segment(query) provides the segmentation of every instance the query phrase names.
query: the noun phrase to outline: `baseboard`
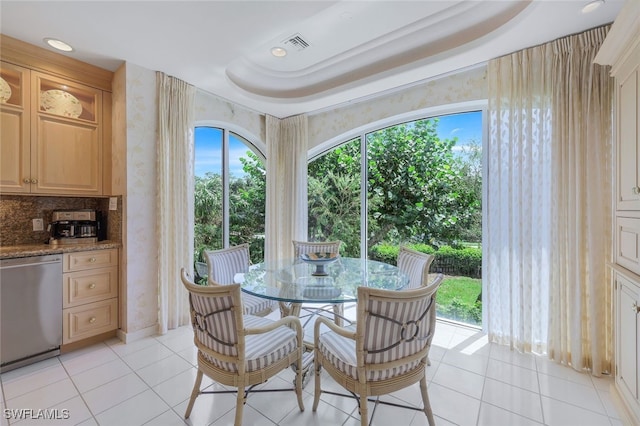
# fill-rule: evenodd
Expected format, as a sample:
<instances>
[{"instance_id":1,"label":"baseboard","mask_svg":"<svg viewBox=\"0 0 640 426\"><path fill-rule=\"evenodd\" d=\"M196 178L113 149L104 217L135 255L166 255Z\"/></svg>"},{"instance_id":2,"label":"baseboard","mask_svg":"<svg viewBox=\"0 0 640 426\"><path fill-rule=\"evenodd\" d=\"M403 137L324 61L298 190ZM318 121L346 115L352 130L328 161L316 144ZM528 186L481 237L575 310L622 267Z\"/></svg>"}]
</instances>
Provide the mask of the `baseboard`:
<instances>
[{"instance_id":1,"label":"baseboard","mask_svg":"<svg viewBox=\"0 0 640 426\"><path fill-rule=\"evenodd\" d=\"M154 336L158 334L157 324L134 332L125 332L119 329L116 336L124 343L130 343L150 336Z\"/></svg>"},{"instance_id":2,"label":"baseboard","mask_svg":"<svg viewBox=\"0 0 640 426\"><path fill-rule=\"evenodd\" d=\"M632 413L624 402L622 397L619 392L615 383L610 385L610 394L612 401L620 415L620 419L623 425L628 426L635 426L639 424L639 422L635 420L635 415Z\"/></svg>"},{"instance_id":3,"label":"baseboard","mask_svg":"<svg viewBox=\"0 0 640 426\"><path fill-rule=\"evenodd\" d=\"M62 354L66 353L104 341L117 336L117 330L113 330L75 342L62 345L60 349L60 353Z\"/></svg>"}]
</instances>

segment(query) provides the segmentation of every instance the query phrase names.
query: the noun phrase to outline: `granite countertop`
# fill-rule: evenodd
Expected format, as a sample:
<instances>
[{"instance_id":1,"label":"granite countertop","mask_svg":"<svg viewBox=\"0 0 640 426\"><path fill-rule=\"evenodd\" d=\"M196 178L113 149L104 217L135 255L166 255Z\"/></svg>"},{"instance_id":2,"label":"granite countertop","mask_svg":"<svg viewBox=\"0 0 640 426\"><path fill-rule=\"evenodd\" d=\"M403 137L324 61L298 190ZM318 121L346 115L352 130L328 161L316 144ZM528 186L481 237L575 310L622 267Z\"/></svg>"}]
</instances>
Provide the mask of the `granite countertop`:
<instances>
[{"instance_id":1,"label":"granite countertop","mask_svg":"<svg viewBox=\"0 0 640 426\"><path fill-rule=\"evenodd\" d=\"M59 254L72 252L118 248L122 246L120 242L105 240L94 243L62 245L37 244L6 246L0 247L0 259L21 258L21 257L36 256L52 254Z\"/></svg>"}]
</instances>

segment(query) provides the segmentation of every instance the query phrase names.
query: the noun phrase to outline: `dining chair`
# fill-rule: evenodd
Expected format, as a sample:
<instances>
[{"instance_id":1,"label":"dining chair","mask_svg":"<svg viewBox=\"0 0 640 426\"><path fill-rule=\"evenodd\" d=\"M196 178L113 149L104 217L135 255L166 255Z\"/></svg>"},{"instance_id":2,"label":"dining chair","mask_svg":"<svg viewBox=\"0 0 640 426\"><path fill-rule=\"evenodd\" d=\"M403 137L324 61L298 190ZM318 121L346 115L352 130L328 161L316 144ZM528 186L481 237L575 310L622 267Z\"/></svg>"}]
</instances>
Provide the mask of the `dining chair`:
<instances>
[{"instance_id":1,"label":"dining chair","mask_svg":"<svg viewBox=\"0 0 640 426\"><path fill-rule=\"evenodd\" d=\"M208 266L208 279L207 281L209 285L224 285L233 284L235 275L239 273L245 273L249 270L250 264L249 244L241 244L229 248L216 250L204 250L203 254ZM265 316L272 312L277 306L275 301L248 294L243 294L242 299L243 301L244 313L250 315Z\"/></svg>"},{"instance_id":2,"label":"dining chair","mask_svg":"<svg viewBox=\"0 0 640 426\"><path fill-rule=\"evenodd\" d=\"M406 288L416 288L427 284L429 279L429 268L434 259L434 255L420 252L401 245L397 259L397 265L399 269L407 274L409 278L409 282Z\"/></svg>"},{"instance_id":3,"label":"dining chair","mask_svg":"<svg viewBox=\"0 0 640 426\"><path fill-rule=\"evenodd\" d=\"M342 242L338 240L334 241L314 242L292 240L295 258L299 258L302 254L317 253L339 253ZM280 301L279 305L282 316L293 315L299 317L303 305L299 303L284 302ZM334 321L339 325L343 325L344 312L344 308L343 304L335 304L331 305L334 316Z\"/></svg>"},{"instance_id":4,"label":"dining chair","mask_svg":"<svg viewBox=\"0 0 640 426\"><path fill-rule=\"evenodd\" d=\"M242 314L240 284L208 286L195 285L183 267L180 276L189 296L190 316L194 334L194 342L197 349L198 369L194 385L185 414L185 419L189 418L196 399L200 394L217 393L236 393L236 407L234 424L238 426L242 425L243 409L249 392L295 391L300 411L304 411L302 396L302 373L303 333L300 321L297 317L286 317L276 321L266 318ZM295 366L294 388L289 389L271 389L253 390L254 386L261 384L291 366ZM222 385L237 388L234 390L206 391L200 389L203 374Z\"/></svg>"},{"instance_id":5,"label":"dining chair","mask_svg":"<svg viewBox=\"0 0 640 426\"><path fill-rule=\"evenodd\" d=\"M427 285L429 281L429 272L430 266L435 258L433 255L410 249L405 246L401 246L399 252L397 259L397 267L409 277L409 284L404 288L409 289L416 288ZM430 314L432 316L431 320L435 325L436 317L436 309L433 309ZM444 278L439 274L435 279L440 281ZM431 361L427 357L427 365L431 365Z\"/></svg>"},{"instance_id":6,"label":"dining chair","mask_svg":"<svg viewBox=\"0 0 640 426\"><path fill-rule=\"evenodd\" d=\"M355 398L358 404L362 426L369 423L367 401L383 404L399 405L380 400L380 396L397 391L418 383L421 391L423 407L402 406L424 412L430 425L435 424L427 390L426 372L427 360L435 328L435 322L431 312L435 310L435 297L442 280L440 276L428 285L412 289L397 291L363 287L358 287L356 324L346 327L340 327L326 318L317 317L314 327L314 345L315 392L313 410L317 410L321 394L326 393ZM322 368L340 385L349 391L351 395L337 393L322 389L320 372ZM326 326L329 330L321 333L321 326Z\"/></svg>"}]
</instances>

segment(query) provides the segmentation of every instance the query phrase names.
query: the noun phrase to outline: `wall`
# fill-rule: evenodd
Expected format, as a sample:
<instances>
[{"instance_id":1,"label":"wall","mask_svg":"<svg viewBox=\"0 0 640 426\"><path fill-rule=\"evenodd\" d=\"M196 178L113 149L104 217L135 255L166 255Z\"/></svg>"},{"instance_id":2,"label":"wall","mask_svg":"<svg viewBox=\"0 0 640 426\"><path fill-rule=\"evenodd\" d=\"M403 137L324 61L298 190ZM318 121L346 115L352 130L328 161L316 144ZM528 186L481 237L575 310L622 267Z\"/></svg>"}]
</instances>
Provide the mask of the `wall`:
<instances>
[{"instance_id":1,"label":"wall","mask_svg":"<svg viewBox=\"0 0 640 426\"><path fill-rule=\"evenodd\" d=\"M157 125L155 72L127 63L117 71L114 80L114 139L119 152L115 153L119 166L126 177L123 196L124 235L122 260L123 266L121 296L123 303L121 315L122 338L126 341L157 333L158 299L156 208L156 130Z\"/></svg>"},{"instance_id":2,"label":"wall","mask_svg":"<svg viewBox=\"0 0 640 426\"><path fill-rule=\"evenodd\" d=\"M321 112L309 114L309 140L308 145L311 153L321 151L323 147L345 141L358 134L361 129L371 130L372 124L388 121L392 122L394 117L403 116L418 111L433 110L438 115L438 107L447 107L451 105L479 101L485 102L487 98L486 67L483 65L423 82L399 91L383 95Z\"/></svg>"},{"instance_id":3,"label":"wall","mask_svg":"<svg viewBox=\"0 0 640 426\"><path fill-rule=\"evenodd\" d=\"M195 124L223 125L230 130L236 132L253 143L264 153L266 152L266 143L265 116L227 101L212 94L199 90L196 93L195 104Z\"/></svg>"}]
</instances>

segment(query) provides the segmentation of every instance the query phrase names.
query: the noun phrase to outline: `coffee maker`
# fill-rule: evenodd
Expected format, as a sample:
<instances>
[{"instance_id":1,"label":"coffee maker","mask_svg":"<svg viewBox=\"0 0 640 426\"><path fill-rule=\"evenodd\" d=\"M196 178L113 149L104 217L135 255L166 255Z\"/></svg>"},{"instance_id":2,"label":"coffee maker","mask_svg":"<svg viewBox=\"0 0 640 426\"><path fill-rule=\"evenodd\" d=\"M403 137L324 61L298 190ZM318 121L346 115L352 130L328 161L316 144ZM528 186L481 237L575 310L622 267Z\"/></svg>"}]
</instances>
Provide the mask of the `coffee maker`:
<instances>
[{"instance_id":1,"label":"coffee maker","mask_svg":"<svg viewBox=\"0 0 640 426\"><path fill-rule=\"evenodd\" d=\"M83 244L94 243L106 239L106 225L101 212L89 209L81 210L62 210L53 212L51 222L49 226L50 236L50 244Z\"/></svg>"}]
</instances>

